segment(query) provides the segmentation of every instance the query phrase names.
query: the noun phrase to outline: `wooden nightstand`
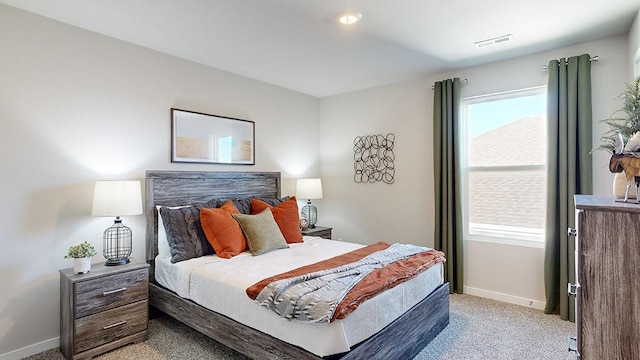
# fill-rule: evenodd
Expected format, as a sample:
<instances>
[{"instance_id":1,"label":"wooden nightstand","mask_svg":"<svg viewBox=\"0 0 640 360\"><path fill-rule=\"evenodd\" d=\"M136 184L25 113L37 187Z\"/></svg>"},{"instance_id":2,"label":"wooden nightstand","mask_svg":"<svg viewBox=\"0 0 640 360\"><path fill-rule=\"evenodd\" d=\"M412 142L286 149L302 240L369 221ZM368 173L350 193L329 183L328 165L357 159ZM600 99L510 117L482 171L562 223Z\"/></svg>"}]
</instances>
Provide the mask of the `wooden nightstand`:
<instances>
[{"instance_id":1,"label":"wooden nightstand","mask_svg":"<svg viewBox=\"0 0 640 360\"><path fill-rule=\"evenodd\" d=\"M314 236L321 237L327 239L331 239L332 235L332 228L328 227L316 226L316 227L301 231L302 235L309 236Z\"/></svg>"},{"instance_id":2,"label":"wooden nightstand","mask_svg":"<svg viewBox=\"0 0 640 360\"><path fill-rule=\"evenodd\" d=\"M60 348L66 359L86 359L127 344L144 341L147 335L148 323L148 281L149 263L133 263L117 266L107 266L103 264L93 264L90 272L85 274L75 274L72 268L60 270Z\"/></svg>"}]
</instances>

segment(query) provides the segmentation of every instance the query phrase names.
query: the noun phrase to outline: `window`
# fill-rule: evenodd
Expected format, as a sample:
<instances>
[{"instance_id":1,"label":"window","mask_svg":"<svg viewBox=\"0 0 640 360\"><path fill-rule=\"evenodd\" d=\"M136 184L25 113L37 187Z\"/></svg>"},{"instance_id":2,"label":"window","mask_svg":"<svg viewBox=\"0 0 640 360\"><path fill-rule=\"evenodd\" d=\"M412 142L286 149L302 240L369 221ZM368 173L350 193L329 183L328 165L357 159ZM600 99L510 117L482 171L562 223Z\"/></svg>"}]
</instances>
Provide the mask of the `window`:
<instances>
[{"instance_id":1,"label":"window","mask_svg":"<svg viewBox=\"0 0 640 360\"><path fill-rule=\"evenodd\" d=\"M544 237L546 194L546 87L462 99L462 130L463 202L466 239L492 241L531 246L544 246Z\"/></svg>"},{"instance_id":2,"label":"window","mask_svg":"<svg viewBox=\"0 0 640 360\"><path fill-rule=\"evenodd\" d=\"M219 162L226 163L232 163L233 138L230 134L225 136L220 136L216 139L217 147L217 157Z\"/></svg>"}]
</instances>

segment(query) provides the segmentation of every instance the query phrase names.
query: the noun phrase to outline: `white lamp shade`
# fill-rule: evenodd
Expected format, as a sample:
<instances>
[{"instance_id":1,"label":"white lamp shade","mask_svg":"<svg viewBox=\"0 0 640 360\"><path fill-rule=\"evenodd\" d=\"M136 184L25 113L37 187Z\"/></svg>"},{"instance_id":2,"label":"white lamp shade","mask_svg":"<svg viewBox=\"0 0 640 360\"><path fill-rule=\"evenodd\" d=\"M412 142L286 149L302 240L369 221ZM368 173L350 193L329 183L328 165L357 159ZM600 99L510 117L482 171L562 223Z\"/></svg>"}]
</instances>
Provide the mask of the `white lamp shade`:
<instances>
[{"instance_id":1,"label":"white lamp shade","mask_svg":"<svg viewBox=\"0 0 640 360\"><path fill-rule=\"evenodd\" d=\"M307 179L298 179L296 186L296 197L300 199L321 199L323 196L322 187L320 178L309 178Z\"/></svg>"},{"instance_id":2,"label":"white lamp shade","mask_svg":"<svg viewBox=\"0 0 640 360\"><path fill-rule=\"evenodd\" d=\"M137 215L143 213L142 207L141 186L140 181L96 181L95 185L92 212L92 216L116 216Z\"/></svg>"}]
</instances>

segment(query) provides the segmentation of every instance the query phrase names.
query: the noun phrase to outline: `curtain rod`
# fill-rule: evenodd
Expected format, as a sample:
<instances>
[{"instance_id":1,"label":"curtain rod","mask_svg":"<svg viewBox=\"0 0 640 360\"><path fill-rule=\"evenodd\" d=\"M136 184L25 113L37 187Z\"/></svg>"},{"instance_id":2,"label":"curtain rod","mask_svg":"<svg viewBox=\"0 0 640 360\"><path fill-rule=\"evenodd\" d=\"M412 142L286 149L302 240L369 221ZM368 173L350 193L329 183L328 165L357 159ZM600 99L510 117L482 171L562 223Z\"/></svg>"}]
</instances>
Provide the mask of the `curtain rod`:
<instances>
[{"instance_id":1,"label":"curtain rod","mask_svg":"<svg viewBox=\"0 0 640 360\"><path fill-rule=\"evenodd\" d=\"M591 62L595 62L599 61L599 56L596 55L596 56L590 58L589 61ZM547 71L548 67L547 65L543 65L542 67L542 71ZM566 62L565 63L566 65Z\"/></svg>"},{"instance_id":2,"label":"curtain rod","mask_svg":"<svg viewBox=\"0 0 640 360\"><path fill-rule=\"evenodd\" d=\"M461 78L460 83L466 83L464 84L468 83L468 79L462 79ZM435 86L433 85L431 85L431 90L434 90Z\"/></svg>"}]
</instances>

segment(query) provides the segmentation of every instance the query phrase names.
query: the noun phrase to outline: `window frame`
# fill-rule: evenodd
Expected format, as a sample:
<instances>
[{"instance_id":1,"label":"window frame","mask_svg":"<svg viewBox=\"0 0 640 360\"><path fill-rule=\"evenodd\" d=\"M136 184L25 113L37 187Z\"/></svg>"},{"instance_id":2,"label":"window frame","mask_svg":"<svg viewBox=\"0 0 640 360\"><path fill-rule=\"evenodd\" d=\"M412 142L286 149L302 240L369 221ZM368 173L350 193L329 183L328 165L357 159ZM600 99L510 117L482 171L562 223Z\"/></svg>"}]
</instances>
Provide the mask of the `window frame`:
<instances>
[{"instance_id":1,"label":"window frame","mask_svg":"<svg viewBox=\"0 0 640 360\"><path fill-rule=\"evenodd\" d=\"M479 171L522 171L541 170L548 171L546 160L544 165L468 166L468 106L491 101L497 101L528 96L546 94L547 85L495 93L461 98L460 106L461 112L460 122L461 120L460 133L461 154L462 196L462 208L463 216L464 240L487 242L529 247L544 248L545 244L545 227L532 231L523 231L524 228L494 225L478 224L474 225L469 222L469 182L470 172ZM545 185L545 204L546 202L546 183ZM474 229L474 233L470 232L470 227Z\"/></svg>"}]
</instances>

